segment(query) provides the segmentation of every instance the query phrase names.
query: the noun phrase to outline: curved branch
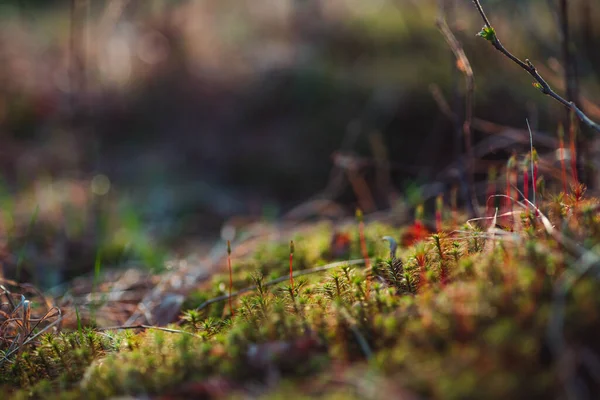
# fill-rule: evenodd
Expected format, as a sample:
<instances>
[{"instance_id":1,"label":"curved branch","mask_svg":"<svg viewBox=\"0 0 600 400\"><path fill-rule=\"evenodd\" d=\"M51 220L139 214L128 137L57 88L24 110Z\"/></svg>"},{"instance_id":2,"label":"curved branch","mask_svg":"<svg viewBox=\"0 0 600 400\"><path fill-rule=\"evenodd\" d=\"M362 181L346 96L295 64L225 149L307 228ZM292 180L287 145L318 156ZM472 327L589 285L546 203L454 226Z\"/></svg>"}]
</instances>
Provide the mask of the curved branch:
<instances>
[{"instance_id":1,"label":"curved branch","mask_svg":"<svg viewBox=\"0 0 600 400\"><path fill-rule=\"evenodd\" d=\"M473 106L474 78L472 68L462 46L449 27L445 19L444 8L440 5L440 13L436 21L436 25L444 37L456 59L456 65L459 71L464 75L465 81L465 114L462 126L462 131L467 159L467 181L468 202L470 210L474 217L479 215L479 207L476 194L473 189L474 185L474 168L475 160L473 152L472 135L472 131L471 127L473 116Z\"/></svg>"},{"instance_id":2,"label":"curved branch","mask_svg":"<svg viewBox=\"0 0 600 400\"><path fill-rule=\"evenodd\" d=\"M535 86L543 93L551 97L562 104L566 107L573 110L580 120L594 130L600 133L600 125L592 120L580 109L571 101L566 100L555 92L538 72L534 65L527 59L522 61L511 53L502 45L495 32L481 5L480 0L472 0L484 22L484 29L478 34L487 40L499 51L531 75L536 81Z\"/></svg>"}]
</instances>

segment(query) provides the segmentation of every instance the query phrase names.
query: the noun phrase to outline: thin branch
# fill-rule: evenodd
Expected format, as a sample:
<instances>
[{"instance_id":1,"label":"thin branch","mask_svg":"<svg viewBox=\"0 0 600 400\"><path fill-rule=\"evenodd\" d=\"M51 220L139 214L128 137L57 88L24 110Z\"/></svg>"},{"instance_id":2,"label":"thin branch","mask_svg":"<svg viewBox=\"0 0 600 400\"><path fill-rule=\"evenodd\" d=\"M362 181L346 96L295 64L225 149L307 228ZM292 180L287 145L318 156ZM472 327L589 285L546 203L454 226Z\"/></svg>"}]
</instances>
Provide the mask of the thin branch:
<instances>
[{"instance_id":1,"label":"thin branch","mask_svg":"<svg viewBox=\"0 0 600 400\"><path fill-rule=\"evenodd\" d=\"M492 28L491 24L484 11L479 1L477 0L473 0L474 3L483 20L486 27L491 29Z\"/></svg>"},{"instance_id":2,"label":"thin branch","mask_svg":"<svg viewBox=\"0 0 600 400\"><path fill-rule=\"evenodd\" d=\"M444 37L455 57L458 70L465 76L465 114L462 126L466 156L467 156L468 191L470 210L475 216L478 216L478 205L477 198L473 190L474 184L474 175L473 170L475 161L473 152L471 127L473 115L473 104L474 82L473 70L462 46L450 29L442 13L444 9L440 4L440 13L436 21L436 25Z\"/></svg>"},{"instance_id":3,"label":"thin branch","mask_svg":"<svg viewBox=\"0 0 600 400\"><path fill-rule=\"evenodd\" d=\"M357 259L353 260L335 262L319 267L295 272L292 274L293 278L320 272L339 267L353 265L364 264L364 259ZM210 299L198 306L195 310L199 311L212 304L226 300L232 297L236 297L240 295L257 289L256 284L242 289L229 295L225 295ZM270 286L289 280L289 274L284 276L283 276L267 282L263 284L264 288Z\"/></svg>"},{"instance_id":4,"label":"thin branch","mask_svg":"<svg viewBox=\"0 0 600 400\"><path fill-rule=\"evenodd\" d=\"M543 93L551 97L562 104L566 107L573 110L580 120L593 129L600 133L600 124L596 123L589 118L582 110L578 108L574 102L565 99L555 92L538 72L534 65L527 59L522 61L507 50L501 43L496 34L483 9L479 0L472 0L480 14L485 24L484 30L479 34L487 40L499 51L531 75L535 79L537 88Z\"/></svg>"},{"instance_id":5,"label":"thin branch","mask_svg":"<svg viewBox=\"0 0 600 400\"><path fill-rule=\"evenodd\" d=\"M141 329L145 329L143 330L149 329L158 330L170 333L183 334L189 335L194 337L201 338L200 336L187 331L175 329L156 326L141 324L136 325L126 325L107 327L100 328L94 329L99 332L114 330L122 330Z\"/></svg>"}]
</instances>

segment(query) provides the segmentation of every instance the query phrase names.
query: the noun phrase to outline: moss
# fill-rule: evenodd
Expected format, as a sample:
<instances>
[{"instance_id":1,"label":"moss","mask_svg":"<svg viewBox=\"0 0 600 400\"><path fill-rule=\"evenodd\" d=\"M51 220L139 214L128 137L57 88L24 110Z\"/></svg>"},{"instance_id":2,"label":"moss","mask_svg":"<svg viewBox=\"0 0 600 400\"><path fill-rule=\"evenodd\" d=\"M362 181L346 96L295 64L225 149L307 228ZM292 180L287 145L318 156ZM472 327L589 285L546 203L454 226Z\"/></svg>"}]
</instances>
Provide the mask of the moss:
<instances>
[{"instance_id":1,"label":"moss","mask_svg":"<svg viewBox=\"0 0 600 400\"><path fill-rule=\"evenodd\" d=\"M248 258L234 260L237 265L258 266L254 272L237 267L233 276L236 289L254 284L255 289L235 299L233 317L223 301L203 310L184 312L181 325L173 333L156 330L97 333L89 329L47 336L1 365L0 384L15 398L47 397L47 392L57 393L54 398L101 398L124 395L223 395L209 382L217 378L226 395L235 397L257 383L266 387L276 378L282 383L271 387L267 397L297 396L365 396L361 391L334 386L333 370L338 374L361 367L386 383L423 396L442 398L469 398L548 397L562 389L553 355L549 353L548 328L556 309L552 289L564 271L574 272L577 264L534 219L510 241L499 237L494 245L485 233L468 228L459 237L444 233L400 251L400 259L387 259L389 252L379 238L386 235L399 237L400 229L380 224L366 224L366 236L374 268L368 274L362 266L347 266L295 279L293 290L287 281L270 285L273 275L287 276L288 242L263 244ZM594 333L600 326L599 281L584 274L573 285L566 298L564 323L560 332L566 345L597 350ZM325 262L333 233L329 225L318 225L295 237L294 265L300 271ZM197 293L190 295L187 305L191 307L224 293L225 275L218 274ZM561 225L568 225L573 239L581 239L596 226L588 219L574 220L559 212L552 217ZM346 227L352 239L350 257L361 257L355 225ZM582 200L568 204L574 214L588 203ZM442 267L447 269L447 277L442 280ZM592 234L592 247L598 245Z\"/></svg>"}]
</instances>

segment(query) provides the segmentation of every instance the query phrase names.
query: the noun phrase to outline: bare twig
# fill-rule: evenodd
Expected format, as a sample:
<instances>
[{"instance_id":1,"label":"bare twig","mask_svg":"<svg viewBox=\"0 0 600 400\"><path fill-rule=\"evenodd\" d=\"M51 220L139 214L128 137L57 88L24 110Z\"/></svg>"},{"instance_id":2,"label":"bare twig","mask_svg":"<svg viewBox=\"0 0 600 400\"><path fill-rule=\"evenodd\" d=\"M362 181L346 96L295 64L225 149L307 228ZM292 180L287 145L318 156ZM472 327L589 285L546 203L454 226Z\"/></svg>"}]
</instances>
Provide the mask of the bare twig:
<instances>
[{"instance_id":1,"label":"bare twig","mask_svg":"<svg viewBox=\"0 0 600 400\"><path fill-rule=\"evenodd\" d=\"M136 325L124 325L108 327L98 328L97 327L96 331L101 332L112 330L124 330L141 329L148 330L146 329L158 330L170 333L180 334L184 334L196 337L201 338L200 336L187 331L169 328L149 325L141 324Z\"/></svg>"},{"instance_id":2,"label":"bare twig","mask_svg":"<svg viewBox=\"0 0 600 400\"><path fill-rule=\"evenodd\" d=\"M470 211L473 216L478 216L478 204L477 197L474 191L474 166L475 162L472 143L472 131L471 127L473 115L473 104L474 82L473 70L462 46L450 29L445 19L443 3L439 7L440 13L436 21L436 25L444 37L456 59L456 65L458 70L464 75L465 81L465 114L462 123L462 132L467 160L466 174L467 172L467 201Z\"/></svg>"},{"instance_id":3,"label":"bare twig","mask_svg":"<svg viewBox=\"0 0 600 400\"><path fill-rule=\"evenodd\" d=\"M508 137L516 141L521 141L523 136L528 134L527 130L498 124L493 122L475 117L472 118L472 126L479 131L486 134L496 136L500 135ZM434 100L443 114L453 122L458 118L455 113L451 110L447 101L444 97L438 85L434 84L430 84L429 89ZM536 142L541 145L554 149L557 145L557 140L547 133L540 132L536 132ZM474 156L477 157L476 149L474 148Z\"/></svg>"},{"instance_id":4,"label":"bare twig","mask_svg":"<svg viewBox=\"0 0 600 400\"><path fill-rule=\"evenodd\" d=\"M572 101L566 100L555 92L538 72L534 65L527 59L522 61L507 50L501 43L496 35L495 31L485 13L479 0L472 0L484 22L484 29L478 34L487 40L499 51L531 75L536 81L535 86L543 93L551 97L562 104L566 107L573 110L580 120L594 130L600 133L600 124L594 122Z\"/></svg>"},{"instance_id":5,"label":"bare twig","mask_svg":"<svg viewBox=\"0 0 600 400\"><path fill-rule=\"evenodd\" d=\"M334 262L320 267L294 272L292 276L297 277L320 272L339 267L346 266L364 264L366 260L362 259L357 259L353 260ZM257 289L257 285L252 285L233 293L213 298L206 301L198 306L195 310L199 311L212 304L227 300L231 297L236 297L240 295ZM271 286L286 281L290 278L289 274L264 283L263 286L266 287Z\"/></svg>"}]
</instances>

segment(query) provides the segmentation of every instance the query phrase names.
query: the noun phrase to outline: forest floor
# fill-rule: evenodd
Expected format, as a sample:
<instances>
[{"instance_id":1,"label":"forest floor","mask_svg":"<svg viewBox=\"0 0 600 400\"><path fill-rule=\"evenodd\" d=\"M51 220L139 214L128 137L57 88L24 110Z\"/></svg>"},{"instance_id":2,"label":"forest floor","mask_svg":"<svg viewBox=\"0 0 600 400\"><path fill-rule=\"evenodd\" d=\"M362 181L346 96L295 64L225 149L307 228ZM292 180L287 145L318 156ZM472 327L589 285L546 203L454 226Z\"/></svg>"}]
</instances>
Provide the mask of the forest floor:
<instances>
[{"instance_id":1,"label":"forest floor","mask_svg":"<svg viewBox=\"0 0 600 400\"><path fill-rule=\"evenodd\" d=\"M391 218L352 219L340 224L316 222L293 227L256 225L247 236L233 242L229 257L226 245L216 247L206 259L175 262L160 274L134 269L115 271L97 270L93 277L75 280L58 299L38 292L33 286L5 280L2 287L0 385L10 398L89 399L131 396L138 398L358 398L538 398L596 396L599 392L599 371L600 285L598 278L600 232L599 201L575 189L571 195L538 193L537 204L499 197L500 210L475 221L448 207L439 207L435 225L424 222L419 208L414 222L399 226Z\"/></svg>"}]
</instances>

